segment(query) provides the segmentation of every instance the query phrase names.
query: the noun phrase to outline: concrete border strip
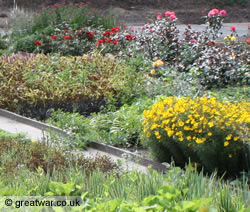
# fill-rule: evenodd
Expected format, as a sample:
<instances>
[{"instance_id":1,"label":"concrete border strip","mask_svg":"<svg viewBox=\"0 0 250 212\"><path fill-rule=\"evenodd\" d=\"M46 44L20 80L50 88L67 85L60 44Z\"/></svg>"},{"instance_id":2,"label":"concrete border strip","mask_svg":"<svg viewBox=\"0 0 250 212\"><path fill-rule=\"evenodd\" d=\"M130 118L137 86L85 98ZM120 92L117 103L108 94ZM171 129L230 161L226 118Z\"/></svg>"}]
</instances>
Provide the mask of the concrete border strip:
<instances>
[{"instance_id":1,"label":"concrete border strip","mask_svg":"<svg viewBox=\"0 0 250 212\"><path fill-rule=\"evenodd\" d=\"M58 133L59 133L64 136L68 136L66 132L61 129L54 126L49 125L32 119L25 117L9 111L2 109L0 109L0 116L4 116L5 117L27 125L29 125L35 128L37 128L43 131L50 130L54 131Z\"/></svg>"},{"instance_id":2,"label":"concrete border strip","mask_svg":"<svg viewBox=\"0 0 250 212\"><path fill-rule=\"evenodd\" d=\"M89 146L97 150L104 152L123 158L127 158L132 161L146 167L150 166L154 169L160 172L162 172L167 171L167 167L160 163L156 161L144 158L136 154L129 151L125 150L105 144L95 142L91 142ZM0 116L4 116L5 117L22 123L44 131L49 130L56 132L65 137L69 136L66 132L59 128L28 118L9 111L2 109L0 109Z\"/></svg>"}]
</instances>

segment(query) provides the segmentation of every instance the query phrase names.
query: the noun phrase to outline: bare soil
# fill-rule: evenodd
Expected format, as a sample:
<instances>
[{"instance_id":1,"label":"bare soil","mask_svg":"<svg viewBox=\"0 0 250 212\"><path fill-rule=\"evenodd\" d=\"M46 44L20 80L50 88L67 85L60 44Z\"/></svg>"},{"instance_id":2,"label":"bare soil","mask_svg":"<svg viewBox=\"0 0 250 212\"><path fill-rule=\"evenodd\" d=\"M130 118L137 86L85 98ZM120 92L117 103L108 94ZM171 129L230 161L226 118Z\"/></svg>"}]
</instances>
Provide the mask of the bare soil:
<instances>
[{"instance_id":1,"label":"bare soil","mask_svg":"<svg viewBox=\"0 0 250 212\"><path fill-rule=\"evenodd\" d=\"M91 6L98 9L102 13L107 14L110 9L113 13L118 19L120 23L125 24L135 25L142 24L147 22L151 19L155 17L158 12L162 12L163 13L168 10L175 11L178 18L179 24L202 24L201 15L201 11L203 10L207 13L211 8L226 9L228 14L225 18L225 23L235 23L250 22L250 1L246 0L245 6L238 3L230 6L220 2L227 1L229 0L226 0L157 0L89 0ZM39 10L43 7L60 1L61 0L15 0L18 6L22 8L26 8L35 11ZM0 22L6 20L8 13L13 6L14 0L0 0ZM66 2L82 2L85 0L66 0Z\"/></svg>"}]
</instances>

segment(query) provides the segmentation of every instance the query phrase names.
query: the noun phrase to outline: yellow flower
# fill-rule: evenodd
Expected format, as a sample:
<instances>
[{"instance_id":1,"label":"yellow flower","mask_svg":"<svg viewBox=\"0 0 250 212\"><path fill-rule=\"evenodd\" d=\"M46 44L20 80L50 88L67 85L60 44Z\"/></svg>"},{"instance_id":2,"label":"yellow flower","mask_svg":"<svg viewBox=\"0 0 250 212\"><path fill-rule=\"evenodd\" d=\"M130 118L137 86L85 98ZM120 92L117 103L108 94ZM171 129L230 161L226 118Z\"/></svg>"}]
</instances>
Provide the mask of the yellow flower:
<instances>
[{"instance_id":1,"label":"yellow flower","mask_svg":"<svg viewBox=\"0 0 250 212\"><path fill-rule=\"evenodd\" d=\"M183 141L185 139L183 137L179 137L179 141Z\"/></svg>"},{"instance_id":2,"label":"yellow flower","mask_svg":"<svg viewBox=\"0 0 250 212\"><path fill-rule=\"evenodd\" d=\"M164 130L168 131L167 132L169 138L170 137L174 134L174 131L169 128L168 128Z\"/></svg>"},{"instance_id":3,"label":"yellow flower","mask_svg":"<svg viewBox=\"0 0 250 212\"><path fill-rule=\"evenodd\" d=\"M208 132L208 136L212 136L213 134L210 132Z\"/></svg>"},{"instance_id":4,"label":"yellow flower","mask_svg":"<svg viewBox=\"0 0 250 212\"><path fill-rule=\"evenodd\" d=\"M197 144L204 143L204 141L207 139L203 138L196 138L196 142Z\"/></svg>"},{"instance_id":5,"label":"yellow flower","mask_svg":"<svg viewBox=\"0 0 250 212\"><path fill-rule=\"evenodd\" d=\"M240 137L234 137L234 141L237 141L239 138Z\"/></svg>"},{"instance_id":6,"label":"yellow flower","mask_svg":"<svg viewBox=\"0 0 250 212\"><path fill-rule=\"evenodd\" d=\"M157 139L160 139L161 137L160 133L158 132L160 131L155 131L155 133L154 133Z\"/></svg>"},{"instance_id":7,"label":"yellow flower","mask_svg":"<svg viewBox=\"0 0 250 212\"><path fill-rule=\"evenodd\" d=\"M36 143L37 141L34 139L31 140L32 143Z\"/></svg>"},{"instance_id":8,"label":"yellow flower","mask_svg":"<svg viewBox=\"0 0 250 212\"><path fill-rule=\"evenodd\" d=\"M187 139L188 141L192 139L192 137L191 136L187 136Z\"/></svg>"},{"instance_id":9,"label":"yellow flower","mask_svg":"<svg viewBox=\"0 0 250 212\"><path fill-rule=\"evenodd\" d=\"M152 136L151 135L149 132L145 135L148 137Z\"/></svg>"},{"instance_id":10,"label":"yellow flower","mask_svg":"<svg viewBox=\"0 0 250 212\"><path fill-rule=\"evenodd\" d=\"M229 134L226 138L226 140L231 140L232 136L232 134Z\"/></svg>"},{"instance_id":11,"label":"yellow flower","mask_svg":"<svg viewBox=\"0 0 250 212\"><path fill-rule=\"evenodd\" d=\"M228 146L229 144L229 142L227 141L225 142L224 143L224 147Z\"/></svg>"},{"instance_id":12,"label":"yellow flower","mask_svg":"<svg viewBox=\"0 0 250 212\"><path fill-rule=\"evenodd\" d=\"M231 39L231 41L235 41L236 39L236 37L232 36Z\"/></svg>"},{"instance_id":13,"label":"yellow flower","mask_svg":"<svg viewBox=\"0 0 250 212\"><path fill-rule=\"evenodd\" d=\"M231 158L232 158L232 154L229 154L228 157Z\"/></svg>"},{"instance_id":14,"label":"yellow flower","mask_svg":"<svg viewBox=\"0 0 250 212\"><path fill-rule=\"evenodd\" d=\"M155 74L156 72L155 68L154 70L153 68L151 71L151 74Z\"/></svg>"},{"instance_id":15,"label":"yellow flower","mask_svg":"<svg viewBox=\"0 0 250 212\"><path fill-rule=\"evenodd\" d=\"M184 126L184 122L180 120L179 119L178 124L181 128L182 127Z\"/></svg>"},{"instance_id":16,"label":"yellow flower","mask_svg":"<svg viewBox=\"0 0 250 212\"><path fill-rule=\"evenodd\" d=\"M214 122L208 122L208 125L211 129L214 125Z\"/></svg>"},{"instance_id":17,"label":"yellow flower","mask_svg":"<svg viewBox=\"0 0 250 212\"><path fill-rule=\"evenodd\" d=\"M165 63L163 61L159 60L158 60L153 63L153 67L159 67L163 65Z\"/></svg>"}]
</instances>

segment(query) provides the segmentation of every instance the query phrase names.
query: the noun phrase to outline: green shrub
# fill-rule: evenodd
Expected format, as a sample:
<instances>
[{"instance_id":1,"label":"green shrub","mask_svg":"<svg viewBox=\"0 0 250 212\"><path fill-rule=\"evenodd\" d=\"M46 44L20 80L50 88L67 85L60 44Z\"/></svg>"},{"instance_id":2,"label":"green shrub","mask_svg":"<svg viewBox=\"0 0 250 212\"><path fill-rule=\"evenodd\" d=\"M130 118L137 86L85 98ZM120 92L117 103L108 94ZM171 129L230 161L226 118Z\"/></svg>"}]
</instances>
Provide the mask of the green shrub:
<instances>
[{"instance_id":1,"label":"green shrub","mask_svg":"<svg viewBox=\"0 0 250 212\"><path fill-rule=\"evenodd\" d=\"M38 55L33 58L17 58L12 60L9 56L1 58L0 80L1 88L0 107L19 112L24 114L42 119L47 117L47 113L50 108L61 108L67 111L72 111L74 108L83 114L87 114L99 111L102 105L104 105L108 98L119 92L118 84L117 80L123 84L129 83L126 78L119 78L128 67L120 63L114 58L104 57L95 53L93 56L87 55L80 57L65 57Z\"/></svg>"},{"instance_id":2,"label":"green shrub","mask_svg":"<svg viewBox=\"0 0 250 212\"><path fill-rule=\"evenodd\" d=\"M146 99L141 99L131 105L124 105L118 110L114 112L100 113L92 114L88 118L84 118L84 117L77 113L65 113L61 111L52 112L51 117L48 122L61 128L70 131L74 135L80 139L87 141L92 141L104 143L111 144L115 146L130 147L141 146L140 137L143 132L143 127L141 123L143 116L143 110L147 109L153 102L153 100L145 98Z\"/></svg>"},{"instance_id":3,"label":"green shrub","mask_svg":"<svg viewBox=\"0 0 250 212\"><path fill-rule=\"evenodd\" d=\"M61 23L63 24L55 25L55 29L50 29L52 28L47 27L45 32L44 33L50 35L48 36L43 36L41 40L40 39L41 45L38 51L45 53L45 54L50 53L60 53L60 54L65 56L69 55L76 56L80 56L93 50L96 46L96 39L97 41L96 35L99 30L95 27L92 31L90 27L80 28L76 30L75 30L67 23L65 22ZM49 32L51 33L46 33Z\"/></svg>"},{"instance_id":4,"label":"green shrub","mask_svg":"<svg viewBox=\"0 0 250 212\"><path fill-rule=\"evenodd\" d=\"M34 43L36 43L34 42L41 39L41 35L33 34L32 35L28 35L17 40L16 41L14 44L14 46L13 51L16 52L20 51L22 52L26 52L31 53L36 51L37 47Z\"/></svg>"},{"instance_id":5,"label":"green shrub","mask_svg":"<svg viewBox=\"0 0 250 212\"><path fill-rule=\"evenodd\" d=\"M40 40L42 37L49 38L57 31L58 26L62 25L64 22L68 22L70 28L74 31L84 28L87 30L88 27L94 28L98 28L107 29L114 27L115 23L114 17L109 11L104 17L100 12L93 9L86 3L77 3L73 4L67 3L61 2L63 3L57 3L48 7L43 9L42 11L35 14L16 7L12 10L10 15L11 21L12 30L11 35L11 43L15 45L15 51L23 51L34 52L36 46L32 46L36 40ZM75 43L72 48L79 48L83 47L86 43L79 46ZM34 36L40 37L34 40Z\"/></svg>"},{"instance_id":6,"label":"green shrub","mask_svg":"<svg viewBox=\"0 0 250 212\"><path fill-rule=\"evenodd\" d=\"M210 173L217 169L220 175L227 171L228 176L232 175L236 175L240 172L249 169L249 151L248 147L249 121L249 103L245 102L238 103L222 102L217 101L214 97L209 98L205 97L195 99L170 97L158 102L153 105L151 110L144 110L144 131L146 134L148 146L154 151L154 155L162 161L169 161L172 156L177 164L183 165L188 162L189 157L193 161L198 162L204 169Z\"/></svg>"}]
</instances>

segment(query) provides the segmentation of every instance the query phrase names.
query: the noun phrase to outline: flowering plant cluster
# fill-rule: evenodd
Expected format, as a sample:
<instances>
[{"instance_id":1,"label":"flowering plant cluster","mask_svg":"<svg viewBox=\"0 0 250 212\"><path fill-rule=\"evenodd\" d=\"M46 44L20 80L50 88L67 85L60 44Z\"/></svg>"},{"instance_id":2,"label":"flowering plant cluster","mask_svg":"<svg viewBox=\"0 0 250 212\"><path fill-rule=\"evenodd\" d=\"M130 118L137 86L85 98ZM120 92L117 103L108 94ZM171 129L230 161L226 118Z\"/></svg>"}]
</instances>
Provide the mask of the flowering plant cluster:
<instances>
[{"instance_id":1,"label":"flowering plant cluster","mask_svg":"<svg viewBox=\"0 0 250 212\"><path fill-rule=\"evenodd\" d=\"M149 147L153 143L159 144L170 143L172 142L177 144L178 148L182 149L182 153L186 158L191 157L191 160L196 160L208 169L212 164L212 166L223 169L218 162L219 160L223 161L225 160L234 161L234 157L237 163L243 148L247 147L247 142L249 142L250 122L250 103L246 102L237 103L223 102L219 102L213 97L209 98L206 96L203 97L194 99L188 98L169 97L154 104L151 110L145 110L143 123L144 127L144 131L148 140ZM213 158L218 161L211 162L208 158ZM172 157L177 157L176 154ZM171 150L173 155L174 151Z\"/></svg>"},{"instance_id":2,"label":"flowering plant cluster","mask_svg":"<svg viewBox=\"0 0 250 212\"><path fill-rule=\"evenodd\" d=\"M138 35L137 44L138 49L144 52L146 58L152 60L156 57L158 57L162 60L169 63L174 63L178 53L179 39L179 31L176 26L177 17L175 13L167 10L164 14L158 13L155 21L151 24L147 24L142 27L142 32Z\"/></svg>"},{"instance_id":3,"label":"flowering plant cluster","mask_svg":"<svg viewBox=\"0 0 250 212\"><path fill-rule=\"evenodd\" d=\"M225 10L220 10L216 8L215 8L211 10L210 10L206 16L202 17L205 21L207 25L207 31L211 37L211 39L215 40L218 36L218 34L223 24L224 18L227 14L227 11Z\"/></svg>"},{"instance_id":4,"label":"flowering plant cluster","mask_svg":"<svg viewBox=\"0 0 250 212\"><path fill-rule=\"evenodd\" d=\"M103 53L113 53L119 56L132 56L134 53L134 47L136 44L135 42L137 38L136 34L137 32L133 30L130 30L126 29L126 25L121 26L123 27L114 27L110 30L106 31L99 36L99 40L96 42L96 46L99 48L103 49Z\"/></svg>"},{"instance_id":5,"label":"flowering plant cluster","mask_svg":"<svg viewBox=\"0 0 250 212\"><path fill-rule=\"evenodd\" d=\"M82 55L87 52L94 48L94 45L97 38L96 34L97 34L98 29L93 30L89 27L81 28L77 30L73 30L71 26L68 23L64 22L62 24L55 26L55 30L49 35L44 35L42 40L41 41L37 41L33 44L35 45L39 45L37 43L39 42L40 51L44 53L58 52L62 54L63 55L74 55L72 56Z\"/></svg>"}]
</instances>

